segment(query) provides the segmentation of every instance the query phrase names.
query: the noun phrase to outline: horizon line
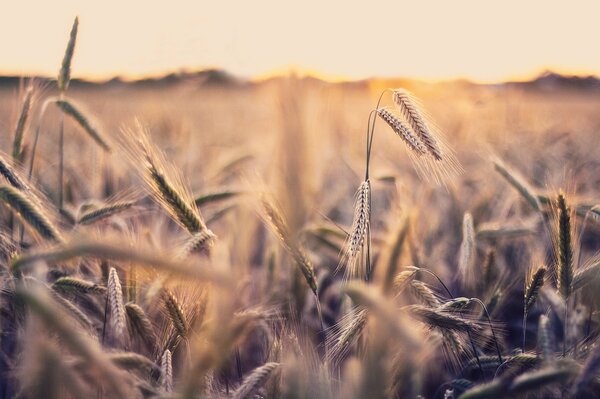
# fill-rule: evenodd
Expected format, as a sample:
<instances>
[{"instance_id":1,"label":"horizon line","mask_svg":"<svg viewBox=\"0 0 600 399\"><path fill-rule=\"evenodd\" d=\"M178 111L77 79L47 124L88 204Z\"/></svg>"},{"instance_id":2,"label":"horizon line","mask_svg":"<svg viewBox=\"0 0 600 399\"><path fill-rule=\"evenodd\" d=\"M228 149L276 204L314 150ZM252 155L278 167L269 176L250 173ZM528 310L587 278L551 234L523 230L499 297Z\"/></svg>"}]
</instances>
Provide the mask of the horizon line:
<instances>
[{"instance_id":1,"label":"horizon line","mask_svg":"<svg viewBox=\"0 0 600 399\"><path fill-rule=\"evenodd\" d=\"M134 73L78 74L72 74L72 80L101 84L117 79L129 83L133 83L145 80L159 80L171 75L177 75L194 74L206 72L222 72L236 79L252 83L258 83L272 79L293 76L297 76L303 78L310 77L331 83L346 83L382 80L410 80L433 84L465 81L474 84L493 84L529 82L549 74L572 78L596 78L600 76L595 72L582 70L578 71L567 71L560 68L545 67L539 68L534 72L519 74L512 74L503 79L479 79L463 75L440 77L435 78L405 75L390 75L355 77L331 74L308 68L294 66L277 68L270 71L252 76L246 76L222 67L212 66L204 67L183 67L167 70L138 74ZM46 72L36 71L16 71L10 70L4 71L0 70L0 77L7 78L34 78L51 80L56 80L56 76Z\"/></svg>"}]
</instances>

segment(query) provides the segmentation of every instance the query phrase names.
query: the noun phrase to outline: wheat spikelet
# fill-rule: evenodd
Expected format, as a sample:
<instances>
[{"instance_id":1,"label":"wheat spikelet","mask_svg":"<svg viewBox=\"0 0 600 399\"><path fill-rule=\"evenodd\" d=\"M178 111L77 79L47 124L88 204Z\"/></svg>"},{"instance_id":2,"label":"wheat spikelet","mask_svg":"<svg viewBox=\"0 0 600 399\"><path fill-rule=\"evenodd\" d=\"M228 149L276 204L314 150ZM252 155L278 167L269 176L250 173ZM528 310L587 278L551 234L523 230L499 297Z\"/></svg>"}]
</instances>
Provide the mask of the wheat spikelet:
<instances>
[{"instance_id":1,"label":"wheat spikelet","mask_svg":"<svg viewBox=\"0 0 600 399\"><path fill-rule=\"evenodd\" d=\"M419 268L410 265L407 269L399 273L394 277L393 286L397 294L400 294L407 284L413 280L419 270Z\"/></svg>"},{"instance_id":2,"label":"wheat spikelet","mask_svg":"<svg viewBox=\"0 0 600 399\"><path fill-rule=\"evenodd\" d=\"M268 225L281 241L286 249L292 257L302 273L313 294L317 295L318 287L312 263L310 261L302 249L291 236L288 230L286 222L280 210L265 194L261 196L262 213L264 218Z\"/></svg>"},{"instance_id":3,"label":"wheat spikelet","mask_svg":"<svg viewBox=\"0 0 600 399\"><path fill-rule=\"evenodd\" d=\"M164 391L168 393L172 391L173 385L172 360L172 356L170 350L166 349L162 355L161 360L161 372L160 383L161 387Z\"/></svg>"},{"instance_id":4,"label":"wheat spikelet","mask_svg":"<svg viewBox=\"0 0 600 399\"><path fill-rule=\"evenodd\" d=\"M178 255L180 258L184 258L188 257L192 253L205 251L209 250L213 243L216 237L213 232L207 229L194 234L186 239L179 251Z\"/></svg>"},{"instance_id":5,"label":"wheat spikelet","mask_svg":"<svg viewBox=\"0 0 600 399\"><path fill-rule=\"evenodd\" d=\"M62 62L57 81L59 91L62 95L67 89L70 81L71 71L71 64L76 42L79 21L77 16L73 23L69 39Z\"/></svg>"},{"instance_id":6,"label":"wheat spikelet","mask_svg":"<svg viewBox=\"0 0 600 399\"><path fill-rule=\"evenodd\" d=\"M138 169L151 193L153 198L171 217L191 234L197 233L208 230L203 219L179 173L172 165L167 164L162 153L156 149L150 141L148 131L137 120L135 130L127 129L123 130L123 149L128 155L133 166Z\"/></svg>"},{"instance_id":7,"label":"wheat spikelet","mask_svg":"<svg viewBox=\"0 0 600 399\"><path fill-rule=\"evenodd\" d=\"M462 280L467 286L471 286L475 278L473 267L476 246L475 245L475 235L472 215L468 212L464 214L462 230L463 234L463 238L460 249L459 258L459 272Z\"/></svg>"},{"instance_id":8,"label":"wheat spikelet","mask_svg":"<svg viewBox=\"0 0 600 399\"><path fill-rule=\"evenodd\" d=\"M275 370L279 367L279 363L271 362L263 365L252 371L251 374L246 377L239 388L232 394L232 399L248 399L253 397L252 395L264 384Z\"/></svg>"},{"instance_id":9,"label":"wheat spikelet","mask_svg":"<svg viewBox=\"0 0 600 399\"><path fill-rule=\"evenodd\" d=\"M348 352L352 346L362 334L367 324L368 318L368 311L365 309L354 309L344 316L340 322L339 332L332 336L328 337L330 349L327 353L328 359L335 362L340 361Z\"/></svg>"},{"instance_id":10,"label":"wheat spikelet","mask_svg":"<svg viewBox=\"0 0 600 399\"><path fill-rule=\"evenodd\" d=\"M10 186L0 186L0 200L10 207L13 210L18 213L21 218L36 232L43 238L51 241L60 242L63 240L57 228L52 224L48 218L39 208L34 202L29 199L21 192Z\"/></svg>"},{"instance_id":11,"label":"wheat spikelet","mask_svg":"<svg viewBox=\"0 0 600 399\"><path fill-rule=\"evenodd\" d=\"M571 221L570 208L567 206L564 194L560 193L557 198L558 218L558 241L559 251L558 274L557 286L561 295L565 300L568 299L571 293L573 276L573 255Z\"/></svg>"},{"instance_id":12,"label":"wheat spikelet","mask_svg":"<svg viewBox=\"0 0 600 399\"><path fill-rule=\"evenodd\" d=\"M18 173L8 162L0 153L0 173L10 184L10 185L19 190L24 191L29 190L28 184L22 179Z\"/></svg>"},{"instance_id":13,"label":"wheat spikelet","mask_svg":"<svg viewBox=\"0 0 600 399\"><path fill-rule=\"evenodd\" d=\"M129 302L125 305L125 309L129 327L132 337L137 336L151 348L154 347L157 340L152 323L142 308L137 304Z\"/></svg>"},{"instance_id":14,"label":"wheat spikelet","mask_svg":"<svg viewBox=\"0 0 600 399\"><path fill-rule=\"evenodd\" d=\"M461 331L469 331L477 329L477 325L472 322L464 320L456 316L443 312L439 310L419 305L409 305L405 307L408 312L429 325L443 329Z\"/></svg>"},{"instance_id":15,"label":"wheat spikelet","mask_svg":"<svg viewBox=\"0 0 600 399\"><path fill-rule=\"evenodd\" d=\"M102 293L106 292L106 287L101 286L92 282L76 278L70 277L61 277L52 284L52 288L57 291L68 293Z\"/></svg>"},{"instance_id":16,"label":"wheat spikelet","mask_svg":"<svg viewBox=\"0 0 600 399\"><path fill-rule=\"evenodd\" d=\"M21 109L15 130L13 145L13 151L12 156L13 162L17 163L22 161L23 149L22 147L23 139L29 117L31 106L32 106L34 90L31 81L26 90L24 95L22 104Z\"/></svg>"},{"instance_id":17,"label":"wheat spikelet","mask_svg":"<svg viewBox=\"0 0 600 399\"><path fill-rule=\"evenodd\" d=\"M547 269L543 266L540 266L533 274L529 280L526 286L524 293L524 310L526 314L531 310L537 299L539 291L542 287L544 283L544 280Z\"/></svg>"},{"instance_id":18,"label":"wheat spikelet","mask_svg":"<svg viewBox=\"0 0 600 399\"><path fill-rule=\"evenodd\" d=\"M385 121L392 129L408 146L415 154L422 155L427 153L427 149L423 143L410 127L405 124L397 117L388 110L383 108L377 110L377 113L383 121Z\"/></svg>"},{"instance_id":19,"label":"wheat spikelet","mask_svg":"<svg viewBox=\"0 0 600 399\"><path fill-rule=\"evenodd\" d=\"M426 122L414 98L406 90L400 89L396 89L393 93L393 101L398 106L406 120L418 136L429 152L436 160L440 161L443 157L442 152L432 131Z\"/></svg>"},{"instance_id":20,"label":"wheat spikelet","mask_svg":"<svg viewBox=\"0 0 600 399\"><path fill-rule=\"evenodd\" d=\"M438 310L445 312L459 312L463 311L466 307L470 305L472 301L470 298L462 297L458 297L451 299L438 306Z\"/></svg>"},{"instance_id":21,"label":"wheat spikelet","mask_svg":"<svg viewBox=\"0 0 600 399\"><path fill-rule=\"evenodd\" d=\"M56 101L57 106L66 114L72 117L89 136L100 146L106 151L110 152L111 147L95 125L84 113L81 106L75 104L72 100L63 98Z\"/></svg>"},{"instance_id":22,"label":"wheat spikelet","mask_svg":"<svg viewBox=\"0 0 600 399\"><path fill-rule=\"evenodd\" d=\"M130 208L135 205L135 201L125 201L112 204L96 209L92 210L81 215L77 221L78 224L86 225L91 224L103 220Z\"/></svg>"},{"instance_id":23,"label":"wheat spikelet","mask_svg":"<svg viewBox=\"0 0 600 399\"><path fill-rule=\"evenodd\" d=\"M60 305L85 327L91 327L93 324L89 317L84 313L74 304L70 301L53 291L53 297L59 305Z\"/></svg>"},{"instance_id":24,"label":"wheat spikelet","mask_svg":"<svg viewBox=\"0 0 600 399\"><path fill-rule=\"evenodd\" d=\"M484 263L483 269L482 287L482 292L486 292L492 286L493 280L496 274L496 263L495 259L496 253L494 249L491 249L487 251Z\"/></svg>"},{"instance_id":25,"label":"wheat spikelet","mask_svg":"<svg viewBox=\"0 0 600 399\"><path fill-rule=\"evenodd\" d=\"M421 302L427 306L432 307L436 307L440 305L440 301L433 291L429 287L429 286L421 281L417 280L413 280L410 284L412 291L416 298L418 298Z\"/></svg>"},{"instance_id":26,"label":"wheat spikelet","mask_svg":"<svg viewBox=\"0 0 600 399\"><path fill-rule=\"evenodd\" d=\"M553 336L553 333L550 327L550 319L545 315L541 315L539 319L538 326L538 346L544 360L549 361L553 360L554 356L555 348Z\"/></svg>"},{"instance_id":27,"label":"wheat spikelet","mask_svg":"<svg viewBox=\"0 0 600 399\"><path fill-rule=\"evenodd\" d=\"M166 309L173 326L179 335L184 339L187 335L189 325L182 308L181 307L176 298L172 292L167 289L164 293L163 298Z\"/></svg>"},{"instance_id":28,"label":"wheat spikelet","mask_svg":"<svg viewBox=\"0 0 600 399\"><path fill-rule=\"evenodd\" d=\"M109 305L112 330L115 338L120 338L124 332L125 326L125 311L123 301L122 289L119 277L116 269L111 267L109 273L109 277L107 285L108 305Z\"/></svg>"},{"instance_id":29,"label":"wheat spikelet","mask_svg":"<svg viewBox=\"0 0 600 399\"><path fill-rule=\"evenodd\" d=\"M370 221L370 182L367 178L359 187L356 194L353 219L351 230L345 246L344 254L338 268L345 267L345 278L360 278L364 277L359 262L359 255L363 247Z\"/></svg>"},{"instance_id":30,"label":"wheat spikelet","mask_svg":"<svg viewBox=\"0 0 600 399\"><path fill-rule=\"evenodd\" d=\"M140 370L144 372L151 372L159 369L155 363L151 360L145 356L132 352L115 352L108 354L108 358L116 365L121 369L130 370Z\"/></svg>"}]
</instances>

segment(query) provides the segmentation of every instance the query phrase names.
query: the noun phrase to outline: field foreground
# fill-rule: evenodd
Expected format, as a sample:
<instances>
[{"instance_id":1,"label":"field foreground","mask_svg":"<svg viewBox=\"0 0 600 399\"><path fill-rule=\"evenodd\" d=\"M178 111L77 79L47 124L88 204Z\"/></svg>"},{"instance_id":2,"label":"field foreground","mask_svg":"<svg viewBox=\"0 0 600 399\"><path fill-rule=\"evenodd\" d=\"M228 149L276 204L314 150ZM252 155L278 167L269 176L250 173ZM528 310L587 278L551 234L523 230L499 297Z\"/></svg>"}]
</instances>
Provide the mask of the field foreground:
<instances>
[{"instance_id":1,"label":"field foreground","mask_svg":"<svg viewBox=\"0 0 600 399\"><path fill-rule=\"evenodd\" d=\"M72 84L64 98L48 100L58 93L55 84L34 83L32 91L9 84L0 87L0 268L0 397L45 398L83 397L396 398L596 397L600 395L599 299L600 247L600 148L595 140L600 129L600 91L595 85L539 79L536 83L484 85L456 82L429 84L412 81L372 81L333 84L310 78L289 77L253 83L181 79L136 83ZM369 167L369 192L355 195L365 176L367 122L383 89L399 87L411 90L437 125L461 166L441 183L414 165L414 154L380 118L376 124ZM348 246L358 232L356 252L348 262ZM382 106L394 107L390 94L383 97ZM14 144L22 119L22 143Z\"/></svg>"}]
</instances>

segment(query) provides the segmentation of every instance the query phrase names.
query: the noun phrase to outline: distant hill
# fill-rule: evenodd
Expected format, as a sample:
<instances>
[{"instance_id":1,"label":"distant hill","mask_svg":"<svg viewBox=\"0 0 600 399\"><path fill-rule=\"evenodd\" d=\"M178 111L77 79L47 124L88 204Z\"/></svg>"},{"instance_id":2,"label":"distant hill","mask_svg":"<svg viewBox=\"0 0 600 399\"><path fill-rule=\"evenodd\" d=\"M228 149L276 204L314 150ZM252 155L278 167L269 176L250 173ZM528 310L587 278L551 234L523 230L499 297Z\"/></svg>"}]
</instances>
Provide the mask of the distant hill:
<instances>
[{"instance_id":1,"label":"distant hill","mask_svg":"<svg viewBox=\"0 0 600 399\"><path fill-rule=\"evenodd\" d=\"M125 87L148 88L165 88L180 85L195 85L199 87L213 86L230 87L237 87L254 85L278 80L282 77L275 76L257 82L238 77L222 69L208 69L197 71L179 71L160 76L129 80L118 76L105 81L94 81L82 79L74 79L70 82L72 87L83 88L108 88ZM593 91L600 89L600 79L592 75L586 76L564 75L549 71L545 71L534 79L527 81L511 81L503 83L494 84L494 86L505 85L526 89L547 91L567 89ZM434 86L435 84L408 78L375 78L363 80L350 81L335 83L351 87L363 87L370 83L375 82L392 87L405 87L410 88L416 85ZM0 88L16 88L23 77L19 76L0 76ZM478 84L462 79L461 80L445 81L437 84L457 88L468 86L477 86ZM55 79L46 77L34 77L40 82L51 87L56 84ZM307 75L302 78L311 82L328 82L315 76Z\"/></svg>"},{"instance_id":2,"label":"distant hill","mask_svg":"<svg viewBox=\"0 0 600 399\"><path fill-rule=\"evenodd\" d=\"M600 89L600 80L596 76L590 75L586 76L566 75L559 74L551 71L545 71L536 78L530 81L520 82L507 82L506 85L518 86L528 88L543 90L567 89L582 90L596 90Z\"/></svg>"},{"instance_id":3,"label":"distant hill","mask_svg":"<svg viewBox=\"0 0 600 399\"><path fill-rule=\"evenodd\" d=\"M154 88L167 87L182 84L192 84L200 86L241 86L249 83L245 80L234 76L226 71L217 69L206 70L191 72L184 71L171 73L163 76L146 78L131 80L127 80L120 77L115 77L106 81L94 81L82 79L72 79L70 84L72 87L85 88L119 87L130 86L142 88ZM0 88L17 87L23 77L21 76L0 76ZM46 77L42 77L36 76L35 79L44 84L51 86L56 84L55 79Z\"/></svg>"}]
</instances>

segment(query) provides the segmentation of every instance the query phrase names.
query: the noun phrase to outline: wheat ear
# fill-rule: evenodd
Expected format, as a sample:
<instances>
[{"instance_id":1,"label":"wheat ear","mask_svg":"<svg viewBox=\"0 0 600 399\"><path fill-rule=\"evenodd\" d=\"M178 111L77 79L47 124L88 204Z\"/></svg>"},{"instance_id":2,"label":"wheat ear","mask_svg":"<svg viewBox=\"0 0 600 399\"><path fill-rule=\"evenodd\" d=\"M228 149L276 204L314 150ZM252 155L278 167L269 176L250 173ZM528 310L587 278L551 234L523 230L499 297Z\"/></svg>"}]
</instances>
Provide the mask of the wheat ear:
<instances>
[{"instance_id":1,"label":"wheat ear","mask_svg":"<svg viewBox=\"0 0 600 399\"><path fill-rule=\"evenodd\" d=\"M151 321L143 310L139 305L130 302L125 305L125 310L127 317L129 327L133 337L134 333L150 348L154 348L156 341L156 335Z\"/></svg>"},{"instance_id":2,"label":"wheat ear","mask_svg":"<svg viewBox=\"0 0 600 399\"><path fill-rule=\"evenodd\" d=\"M110 217L121 212L130 208L135 205L135 201L126 201L122 202L119 202L112 204L87 212L80 216L76 223L84 225L92 224Z\"/></svg>"},{"instance_id":3,"label":"wheat ear","mask_svg":"<svg viewBox=\"0 0 600 399\"><path fill-rule=\"evenodd\" d=\"M571 222L570 209L566 203L565 195L561 193L557 196L558 220L558 236L559 254L557 287L562 297L567 300L571 294L573 275L573 254L572 239Z\"/></svg>"},{"instance_id":4,"label":"wheat ear","mask_svg":"<svg viewBox=\"0 0 600 399\"><path fill-rule=\"evenodd\" d=\"M42 237L48 240L58 242L62 242L62 237L58 230L50 221L34 202L29 199L21 192L10 186L0 186L0 200L20 215L23 220L36 232Z\"/></svg>"},{"instance_id":5,"label":"wheat ear","mask_svg":"<svg viewBox=\"0 0 600 399\"><path fill-rule=\"evenodd\" d=\"M70 37L64 55L58 77L58 87L60 94L64 93L67 89L70 82L71 72L71 64L75 48L79 21L77 16L73 23L72 28L70 33Z\"/></svg>"},{"instance_id":6,"label":"wheat ear","mask_svg":"<svg viewBox=\"0 0 600 399\"><path fill-rule=\"evenodd\" d=\"M183 338L187 338L188 327L189 325L182 308L174 295L170 290L166 290L163 297L165 306L166 309L173 326L179 335Z\"/></svg>"},{"instance_id":7,"label":"wheat ear","mask_svg":"<svg viewBox=\"0 0 600 399\"><path fill-rule=\"evenodd\" d=\"M431 155L438 161L443 160L442 152L432 131L426 122L424 117L413 97L406 91L401 89L396 89L393 93L393 101L398 106L406 120L421 140Z\"/></svg>"},{"instance_id":8,"label":"wheat ear","mask_svg":"<svg viewBox=\"0 0 600 399\"><path fill-rule=\"evenodd\" d=\"M125 311L123 301L122 288L118 274L115 268L110 268L107 286L108 303L110 311L110 317L112 329L115 337L120 338L124 332L125 326Z\"/></svg>"},{"instance_id":9,"label":"wheat ear","mask_svg":"<svg viewBox=\"0 0 600 399\"><path fill-rule=\"evenodd\" d=\"M65 293L105 293L107 288L92 282L76 278L70 277L61 277L52 284L52 288L57 291Z\"/></svg>"},{"instance_id":10,"label":"wheat ear","mask_svg":"<svg viewBox=\"0 0 600 399\"><path fill-rule=\"evenodd\" d=\"M252 398L254 393L264 384L275 370L279 367L279 363L271 362L263 365L252 371L251 374L246 377L239 388L232 394L232 399L245 399Z\"/></svg>"},{"instance_id":11,"label":"wheat ear","mask_svg":"<svg viewBox=\"0 0 600 399\"><path fill-rule=\"evenodd\" d=\"M66 114L73 118L88 135L100 146L106 151L110 152L111 148L107 141L100 132L93 122L84 113L81 106L77 105L71 100L64 98L56 101L57 106Z\"/></svg>"},{"instance_id":12,"label":"wheat ear","mask_svg":"<svg viewBox=\"0 0 600 399\"><path fill-rule=\"evenodd\" d=\"M161 371L160 384L163 390L168 393L172 391L173 385L172 357L171 350L166 349L162 355L161 360Z\"/></svg>"},{"instance_id":13,"label":"wheat ear","mask_svg":"<svg viewBox=\"0 0 600 399\"><path fill-rule=\"evenodd\" d=\"M353 219L351 230L345 246L345 250L342 260L337 268L345 267L345 278L363 277L360 268L359 255L363 247L370 221L370 194L371 190L370 186L370 182L367 178L359 187L356 194Z\"/></svg>"},{"instance_id":14,"label":"wheat ear","mask_svg":"<svg viewBox=\"0 0 600 399\"><path fill-rule=\"evenodd\" d=\"M412 130L412 129L403 122L396 116L388 110L384 108L379 108L377 113L382 120L388 124L395 133L403 139L403 140L414 153L418 155L422 155L427 153L427 149L421 140Z\"/></svg>"},{"instance_id":15,"label":"wheat ear","mask_svg":"<svg viewBox=\"0 0 600 399\"><path fill-rule=\"evenodd\" d=\"M23 149L22 147L23 139L28 121L33 100L33 92L34 94L33 84L30 82L25 92L19 116L15 130L12 158L15 164L22 161Z\"/></svg>"}]
</instances>

